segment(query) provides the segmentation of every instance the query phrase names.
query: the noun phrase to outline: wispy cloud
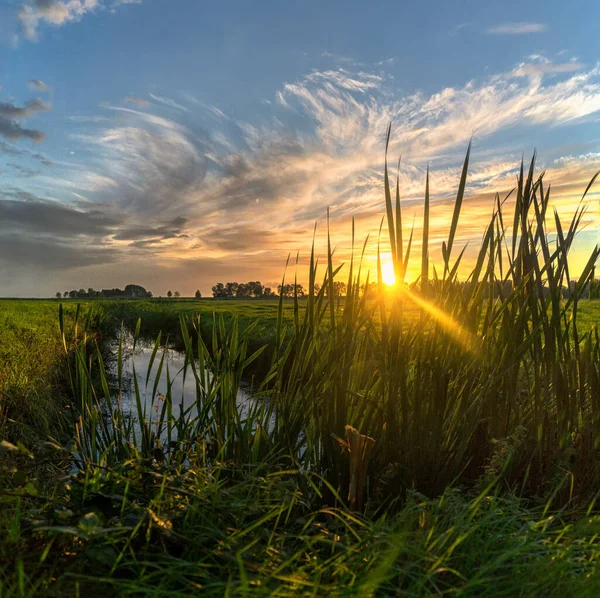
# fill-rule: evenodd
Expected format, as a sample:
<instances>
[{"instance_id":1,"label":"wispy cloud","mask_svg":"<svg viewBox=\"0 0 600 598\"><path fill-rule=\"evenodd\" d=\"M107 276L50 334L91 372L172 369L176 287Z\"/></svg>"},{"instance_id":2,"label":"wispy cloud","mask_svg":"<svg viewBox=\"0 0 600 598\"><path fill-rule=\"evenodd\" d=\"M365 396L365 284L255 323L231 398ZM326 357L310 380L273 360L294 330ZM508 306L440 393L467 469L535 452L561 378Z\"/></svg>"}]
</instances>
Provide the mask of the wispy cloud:
<instances>
[{"instance_id":1,"label":"wispy cloud","mask_svg":"<svg viewBox=\"0 0 600 598\"><path fill-rule=\"evenodd\" d=\"M46 83L39 79L33 79L28 82L29 87L31 88L38 91L46 93L50 91L50 90Z\"/></svg>"},{"instance_id":2,"label":"wispy cloud","mask_svg":"<svg viewBox=\"0 0 600 598\"><path fill-rule=\"evenodd\" d=\"M536 77L540 77L547 74L551 75L556 74L572 73L583 69L583 64L576 62L571 62L556 64L546 60L541 60L541 61L529 63L523 63L513 70L513 74L518 77L523 76Z\"/></svg>"},{"instance_id":3,"label":"wispy cloud","mask_svg":"<svg viewBox=\"0 0 600 598\"><path fill-rule=\"evenodd\" d=\"M127 103L131 103L135 104L139 106L146 106L150 103L146 100L136 96L130 95L123 98L123 101Z\"/></svg>"},{"instance_id":4,"label":"wispy cloud","mask_svg":"<svg viewBox=\"0 0 600 598\"><path fill-rule=\"evenodd\" d=\"M146 272L149 261L165 282L176 274L190 276L201 267L204 278L249 273L268 282L274 281L290 249L309 247L313 221L322 219L326 206L332 206L333 234L340 234L339 260L347 256L346 236L350 218L355 217L360 234L377 233L382 210L382 151L387 123L393 124L390 160L403 153L400 184L407 222L420 215L426 163L432 161L432 239L440 239L447 227L462 160L468 140L475 132L475 146L458 241L478 239L490 215L494 190L507 191L513 186L522 146L488 155L477 147L499 132L536 125L561 126L600 112L600 68L554 64L538 56L508 72L430 94L400 95L394 80L378 73L340 69L316 71L280 87L267 117L247 123L194 103L194 117L156 99L146 111L110 105L101 121L87 123L85 136L78 134L74 141L93 151L91 161L64 168L60 178L38 175L37 180L58 196L62 190L86 196L86 201L69 208L77 213L57 213L41 199L29 199L51 224L43 237L47 252L55 242L57 257L63 253L62 221L77 222L86 261L96 264L98 246L107 249L107 259L120 261L123 276ZM593 167L594 158L583 151L564 162L548 162L548 176L558 194L554 204L567 214ZM33 208L9 208L0 220L0 239L18 228L33 231L39 224ZM317 248L324 239L319 232Z\"/></svg>"},{"instance_id":5,"label":"wispy cloud","mask_svg":"<svg viewBox=\"0 0 600 598\"><path fill-rule=\"evenodd\" d=\"M452 37L457 35L463 30L469 27L473 24L472 21L468 21L459 24L455 26L451 29L449 30L448 35Z\"/></svg>"},{"instance_id":6,"label":"wispy cloud","mask_svg":"<svg viewBox=\"0 0 600 598\"><path fill-rule=\"evenodd\" d=\"M187 112L189 112L189 109L180 104L174 100L170 98L162 97L152 93L149 93L150 97L155 100L168 107Z\"/></svg>"},{"instance_id":7,"label":"wispy cloud","mask_svg":"<svg viewBox=\"0 0 600 598\"><path fill-rule=\"evenodd\" d=\"M491 27L486 30L486 33L492 35L520 35L534 33L540 33L546 31L547 27L544 23L522 22L515 22L513 23L507 23L501 24Z\"/></svg>"}]
</instances>

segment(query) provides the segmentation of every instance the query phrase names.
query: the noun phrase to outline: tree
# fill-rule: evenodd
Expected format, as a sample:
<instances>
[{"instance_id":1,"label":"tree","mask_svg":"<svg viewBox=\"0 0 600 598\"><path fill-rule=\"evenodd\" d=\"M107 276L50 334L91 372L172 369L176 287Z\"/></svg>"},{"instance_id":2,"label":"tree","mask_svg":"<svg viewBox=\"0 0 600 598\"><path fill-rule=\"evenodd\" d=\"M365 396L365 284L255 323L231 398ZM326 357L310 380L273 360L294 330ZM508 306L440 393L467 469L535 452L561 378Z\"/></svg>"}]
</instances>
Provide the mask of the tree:
<instances>
[{"instance_id":1,"label":"tree","mask_svg":"<svg viewBox=\"0 0 600 598\"><path fill-rule=\"evenodd\" d=\"M125 287L124 291L126 295L136 298L141 298L148 297L148 292L143 286L133 284L129 284Z\"/></svg>"},{"instance_id":2,"label":"tree","mask_svg":"<svg viewBox=\"0 0 600 598\"><path fill-rule=\"evenodd\" d=\"M262 297L266 298L270 298L275 296L275 294L270 287L264 287Z\"/></svg>"},{"instance_id":3,"label":"tree","mask_svg":"<svg viewBox=\"0 0 600 598\"><path fill-rule=\"evenodd\" d=\"M225 296L229 298L237 296L237 292L239 284L236 282L227 282L225 285Z\"/></svg>"},{"instance_id":4,"label":"tree","mask_svg":"<svg viewBox=\"0 0 600 598\"><path fill-rule=\"evenodd\" d=\"M202 296L200 290L196 290L195 294L195 298L198 299L200 299Z\"/></svg>"},{"instance_id":5,"label":"tree","mask_svg":"<svg viewBox=\"0 0 600 598\"><path fill-rule=\"evenodd\" d=\"M177 299L178 298L181 296L179 291L176 290L174 293L174 295Z\"/></svg>"},{"instance_id":6,"label":"tree","mask_svg":"<svg viewBox=\"0 0 600 598\"><path fill-rule=\"evenodd\" d=\"M61 296L61 292L57 292L56 294L56 298L59 299L60 299L62 295Z\"/></svg>"},{"instance_id":7,"label":"tree","mask_svg":"<svg viewBox=\"0 0 600 598\"><path fill-rule=\"evenodd\" d=\"M333 287L334 285L334 296L337 297L341 297L346 295L346 284L343 282L339 281L335 281Z\"/></svg>"},{"instance_id":8,"label":"tree","mask_svg":"<svg viewBox=\"0 0 600 598\"><path fill-rule=\"evenodd\" d=\"M304 290L301 284L287 284L283 285L278 285L278 295L285 297L292 297L297 293L298 297L304 297Z\"/></svg>"},{"instance_id":9,"label":"tree","mask_svg":"<svg viewBox=\"0 0 600 598\"><path fill-rule=\"evenodd\" d=\"M251 281L253 282L248 282L247 285L249 288L249 295L253 297L261 297L263 294L264 288L260 281Z\"/></svg>"},{"instance_id":10,"label":"tree","mask_svg":"<svg viewBox=\"0 0 600 598\"><path fill-rule=\"evenodd\" d=\"M218 282L216 285L212 287L212 291L213 297L218 298L222 298L226 296L225 292L225 288L223 284L223 283Z\"/></svg>"},{"instance_id":11,"label":"tree","mask_svg":"<svg viewBox=\"0 0 600 598\"><path fill-rule=\"evenodd\" d=\"M63 297L66 298L70 297L69 296L69 292L67 291L66 291L63 293Z\"/></svg>"},{"instance_id":12,"label":"tree","mask_svg":"<svg viewBox=\"0 0 600 598\"><path fill-rule=\"evenodd\" d=\"M376 296L378 291L378 284L375 282L370 282L367 287L366 283L361 284L360 289L362 293L363 297L364 295L371 296Z\"/></svg>"},{"instance_id":13,"label":"tree","mask_svg":"<svg viewBox=\"0 0 600 598\"><path fill-rule=\"evenodd\" d=\"M167 295L168 298L171 298L173 295L171 291L172 290L168 290Z\"/></svg>"},{"instance_id":14,"label":"tree","mask_svg":"<svg viewBox=\"0 0 600 598\"><path fill-rule=\"evenodd\" d=\"M235 296L238 298L246 298L250 296L250 288L249 283L241 283L239 284L235 283L233 284L237 284L237 288L235 292Z\"/></svg>"}]
</instances>

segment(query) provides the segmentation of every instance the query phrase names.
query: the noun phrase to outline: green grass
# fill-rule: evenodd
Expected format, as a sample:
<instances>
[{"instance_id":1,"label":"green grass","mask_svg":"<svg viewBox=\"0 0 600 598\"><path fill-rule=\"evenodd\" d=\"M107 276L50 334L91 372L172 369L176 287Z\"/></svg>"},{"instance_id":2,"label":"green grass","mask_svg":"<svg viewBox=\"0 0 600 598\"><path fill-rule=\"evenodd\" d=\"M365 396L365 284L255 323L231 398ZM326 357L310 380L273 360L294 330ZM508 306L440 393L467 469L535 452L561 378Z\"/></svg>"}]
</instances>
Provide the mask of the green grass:
<instances>
[{"instance_id":1,"label":"green grass","mask_svg":"<svg viewBox=\"0 0 600 598\"><path fill-rule=\"evenodd\" d=\"M0 435L7 440L29 442L45 438L53 433L60 427L62 407L61 399L67 390L66 365L58 323L58 302L24 301L0 301Z\"/></svg>"},{"instance_id":2,"label":"green grass","mask_svg":"<svg viewBox=\"0 0 600 598\"><path fill-rule=\"evenodd\" d=\"M16 463L2 495L13 514L0 550L0 593L10 595L117 593L125 595L328 595L597 596L600 592L600 521L596 505L600 486L600 340L595 323L596 305L579 300L600 252L594 248L572 298L563 301L561 287L570 277L567 256L584 210L579 208L569 224L553 218L558 234L553 239L546 220L550 198L544 179L522 165L511 215L499 198L466 286L457 279L463 252L454 246L470 159L467 151L447 240L442 245L443 262L435 270L429 260L428 217L429 181L426 186L420 281L412 288L380 293L374 301L360 295L361 249L356 247L349 268L345 301L331 301L336 276L330 241L325 279L317 282L314 249L307 271L309 298L278 302L95 302L88 318L59 312L61 340L68 373L72 441L33 448L8 442L2 448ZM123 321L136 330L134 338L159 331L145 383L154 404L148 408L134 384L134 420L113 396L123 385L122 370L109 376L97 330ZM166 369L161 342L168 333L186 354L184 375L195 383L195 401L180 413L169 383L160 390L150 374L153 361ZM386 167L385 198L389 239L397 277L401 280L411 259L411 235L403 231L399 189L394 199ZM50 490L37 484L39 462L73 460L77 471ZM253 404L241 406L237 399L241 382L259 363L261 375ZM510 290L495 298L494 290L509 283Z\"/></svg>"}]
</instances>

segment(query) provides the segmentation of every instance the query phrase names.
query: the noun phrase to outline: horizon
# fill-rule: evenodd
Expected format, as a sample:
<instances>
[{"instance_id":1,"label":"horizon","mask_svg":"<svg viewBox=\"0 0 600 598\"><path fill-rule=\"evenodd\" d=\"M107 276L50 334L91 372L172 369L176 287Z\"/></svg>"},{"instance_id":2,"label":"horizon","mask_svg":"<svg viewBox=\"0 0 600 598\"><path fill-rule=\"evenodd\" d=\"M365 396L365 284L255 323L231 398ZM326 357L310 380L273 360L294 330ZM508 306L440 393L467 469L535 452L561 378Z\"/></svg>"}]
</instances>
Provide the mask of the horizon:
<instances>
[{"instance_id":1,"label":"horizon","mask_svg":"<svg viewBox=\"0 0 600 598\"><path fill-rule=\"evenodd\" d=\"M383 178L386 127L393 123L388 162L393 181L401 154L400 186L406 235L415 219L414 254L419 255L426 168L431 172L431 263L441 264L441 243L447 232L465 153L471 137L473 145L465 198L454 252L468 244L463 267L469 269L492 211L495 192L503 197L513 186L523 153L526 164L537 147L538 171L552 187L551 202L564 220L571 218L590 179L600 166L600 41L593 34L600 12L597 2L578 2L579 12L557 0L482 6L470 0L460 10L435 1L430 22L416 4L398 11L394 2L380 2L366 10L363 3L250 4L238 1L206 4L183 0L6 0L0 7L0 61L9 66L0 77L0 278L3 297L48 297L63 289L122 288L133 281L148 289L179 290L186 298L199 289L205 298L217 282L258 280L276 290L289 255L288 281L294 274L295 255L300 251L298 281L303 285L316 221L316 253L326 255L326 210L331 209L331 233L338 263L349 260L352 219L356 221L356 248L370 235L366 258L373 275L379 226L385 212ZM570 258L572 278L576 278L600 235L599 189L594 185L586 198L588 208ZM543 15L540 19L506 18L507 14ZM415 264L406 277L409 283L419 275ZM381 252L390 254L384 230ZM590 17L583 21L576 16L583 10Z\"/></svg>"}]
</instances>

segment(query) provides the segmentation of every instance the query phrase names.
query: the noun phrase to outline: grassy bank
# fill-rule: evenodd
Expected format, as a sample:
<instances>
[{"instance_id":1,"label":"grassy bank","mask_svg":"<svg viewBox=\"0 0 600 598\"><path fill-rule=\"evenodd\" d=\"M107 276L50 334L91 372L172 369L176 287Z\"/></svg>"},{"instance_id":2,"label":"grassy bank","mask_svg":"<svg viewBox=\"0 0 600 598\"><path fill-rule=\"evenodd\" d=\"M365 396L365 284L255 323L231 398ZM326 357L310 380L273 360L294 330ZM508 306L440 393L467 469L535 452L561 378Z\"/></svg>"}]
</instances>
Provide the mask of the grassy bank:
<instances>
[{"instance_id":1,"label":"grassy bank","mask_svg":"<svg viewBox=\"0 0 600 598\"><path fill-rule=\"evenodd\" d=\"M64 400L70 394L67 366L58 321L58 303L54 301L38 301L12 300L0 302L0 437L13 442L21 441L29 446L52 435L57 436L62 429ZM71 319L78 308L75 304L66 309L66 318Z\"/></svg>"}]
</instances>

